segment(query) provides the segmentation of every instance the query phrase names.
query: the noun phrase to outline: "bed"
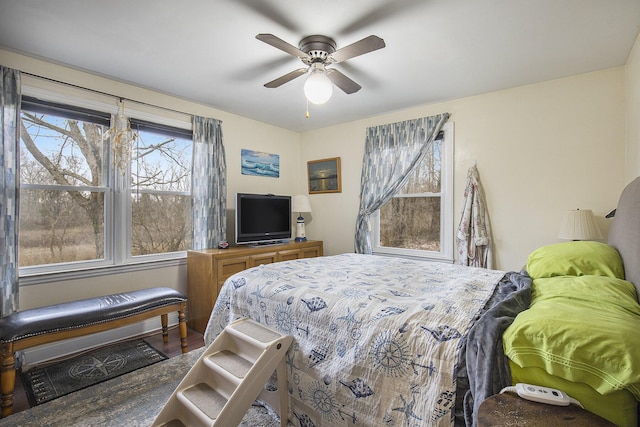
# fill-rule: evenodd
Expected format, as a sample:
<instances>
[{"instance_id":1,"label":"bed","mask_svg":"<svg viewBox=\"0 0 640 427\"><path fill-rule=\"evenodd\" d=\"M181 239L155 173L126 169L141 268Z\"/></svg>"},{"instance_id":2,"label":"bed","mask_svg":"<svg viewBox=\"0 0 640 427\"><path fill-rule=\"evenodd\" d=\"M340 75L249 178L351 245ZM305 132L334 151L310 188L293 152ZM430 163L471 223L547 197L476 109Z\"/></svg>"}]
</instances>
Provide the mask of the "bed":
<instances>
[{"instance_id":1,"label":"bed","mask_svg":"<svg viewBox=\"0 0 640 427\"><path fill-rule=\"evenodd\" d=\"M638 302L640 279L640 178L636 178L622 193L608 238L608 244L597 242L569 242L544 246L532 252L528 257L526 270L533 279L532 301L529 309L519 314L503 335L505 353L509 360L513 381L537 384L562 390L579 401L586 409L599 415L620 426L638 426L637 403L640 398L640 339L637 332L640 327L640 306Z\"/></svg>"},{"instance_id":2,"label":"bed","mask_svg":"<svg viewBox=\"0 0 640 427\"><path fill-rule=\"evenodd\" d=\"M289 406L288 421L293 426L429 426L474 425L474 415L482 401L517 380L534 378L541 386L545 381L562 379L561 369L542 376L543 369L523 363L520 350L530 344L512 347L511 337L526 335L514 327L539 302L535 284L539 277L532 279L528 272L508 272L372 255L344 254L258 266L230 277L221 290L205 331L205 344L210 343L229 322L246 316L295 337L287 356ZM620 235L626 243L602 244L626 264L636 261L640 238L625 228L621 233L613 226L611 236ZM627 210L638 209L640 180L629 185L637 190L623 192L614 223L633 217ZM635 287L620 286L631 311L638 307ZM627 406L635 405L637 394L623 386L624 399ZM636 198L632 207L623 204L624 194ZM619 281L621 261L617 270L605 278ZM564 380L576 385L582 378L572 377ZM632 316L640 328L640 312ZM635 236L630 248L625 246L630 236ZM589 247L580 255L592 256ZM565 257L548 250L552 257Z\"/></svg>"}]
</instances>

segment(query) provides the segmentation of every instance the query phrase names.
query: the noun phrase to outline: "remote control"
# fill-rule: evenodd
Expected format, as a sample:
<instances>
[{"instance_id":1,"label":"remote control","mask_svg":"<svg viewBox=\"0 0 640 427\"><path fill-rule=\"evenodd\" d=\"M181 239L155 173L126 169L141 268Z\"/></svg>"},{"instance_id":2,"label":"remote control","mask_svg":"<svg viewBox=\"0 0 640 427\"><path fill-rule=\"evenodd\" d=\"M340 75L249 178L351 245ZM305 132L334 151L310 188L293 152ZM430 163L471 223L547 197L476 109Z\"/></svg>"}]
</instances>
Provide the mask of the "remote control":
<instances>
[{"instance_id":1,"label":"remote control","mask_svg":"<svg viewBox=\"0 0 640 427\"><path fill-rule=\"evenodd\" d=\"M540 386L522 383L518 383L516 386L516 391L519 396L525 399L537 402L560 406L568 406L570 403L570 398L564 393L556 389L549 388Z\"/></svg>"}]
</instances>

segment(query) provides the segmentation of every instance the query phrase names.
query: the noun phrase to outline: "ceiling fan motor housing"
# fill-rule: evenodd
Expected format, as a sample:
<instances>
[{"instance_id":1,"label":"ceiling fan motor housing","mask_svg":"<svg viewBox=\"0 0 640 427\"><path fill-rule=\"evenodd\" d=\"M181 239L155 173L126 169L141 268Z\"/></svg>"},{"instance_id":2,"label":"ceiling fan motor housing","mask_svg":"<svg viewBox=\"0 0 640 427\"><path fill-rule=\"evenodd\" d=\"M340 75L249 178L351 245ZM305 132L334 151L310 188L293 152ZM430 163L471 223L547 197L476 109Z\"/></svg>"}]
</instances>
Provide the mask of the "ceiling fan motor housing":
<instances>
[{"instance_id":1,"label":"ceiling fan motor housing","mask_svg":"<svg viewBox=\"0 0 640 427\"><path fill-rule=\"evenodd\" d=\"M299 49L306 53L311 58L302 61L308 64L320 62L325 63L330 55L336 51L336 44L334 40L328 37L320 35L312 35L304 38L299 42Z\"/></svg>"}]
</instances>

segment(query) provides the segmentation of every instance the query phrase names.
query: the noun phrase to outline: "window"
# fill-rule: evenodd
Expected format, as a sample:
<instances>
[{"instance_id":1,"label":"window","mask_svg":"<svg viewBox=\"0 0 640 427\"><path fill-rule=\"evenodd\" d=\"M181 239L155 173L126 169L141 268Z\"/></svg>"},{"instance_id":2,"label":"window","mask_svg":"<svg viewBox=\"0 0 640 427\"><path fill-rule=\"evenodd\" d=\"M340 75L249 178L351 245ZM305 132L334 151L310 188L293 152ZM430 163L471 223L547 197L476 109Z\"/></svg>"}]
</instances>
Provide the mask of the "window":
<instances>
[{"instance_id":1,"label":"window","mask_svg":"<svg viewBox=\"0 0 640 427\"><path fill-rule=\"evenodd\" d=\"M191 132L179 129L172 129L139 120L131 120L131 126L137 136L132 152L131 179L131 256L137 256L182 251L191 247L192 236L191 217L191 171L192 145Z\"/></svg>"},{"instance_id":2,"label":"window","mask_svg":"<svg viewBox=\"0 0 640 427\"><path fill-rule=\"evenodd\" d=\"M453 181L453 123L446 123L441 133L404 187L374 215L373 253L424 258L453 262L453 205L452 201Z\"/></svg>"},{"instance_id":3,"label":"window","mask_svg":"<svg viewBox=\"0 0 640 427\"><path fill-rule=\"evenodd\" d=\"M21 275L130 264L150 260L174 258L191 246L190 196L192 131L153 122L131 119L131 126L136 135L131 151L130 173L118 174L112 160L108 132L111 125L111 113L27 97L23 97L21 116L19 262Z\"/></svg>"}]
</instances>

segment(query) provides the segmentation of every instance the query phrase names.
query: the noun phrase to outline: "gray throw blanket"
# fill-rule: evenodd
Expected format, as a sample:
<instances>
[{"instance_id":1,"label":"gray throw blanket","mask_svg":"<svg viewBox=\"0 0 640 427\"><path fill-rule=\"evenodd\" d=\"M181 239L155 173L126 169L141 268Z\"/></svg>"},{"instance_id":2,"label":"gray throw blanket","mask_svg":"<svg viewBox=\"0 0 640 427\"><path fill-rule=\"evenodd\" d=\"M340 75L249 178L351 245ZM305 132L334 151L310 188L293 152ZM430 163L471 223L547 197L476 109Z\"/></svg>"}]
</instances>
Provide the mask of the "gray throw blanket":
<instances>
[{"instance_id":1,"label":"gray throw blanket","mask_svg":"<svg viewBox=\"0 0 640 427\"><path fill-rule=\"evenodd\" d=\"M511 385L512 380L508 360L504 354L502 336L507 327L511 325L518 313L529 308L531 301L532 280L525 272L519 273L511 272L506 274L497 286L494 295L487 305L488 309L478 320L470 330L466 341L466 368L470 387L464 396L464 419L467 427L474 427L478 408L485 399L500 392L504 387Z\"/></svg>"}]
</instances>

